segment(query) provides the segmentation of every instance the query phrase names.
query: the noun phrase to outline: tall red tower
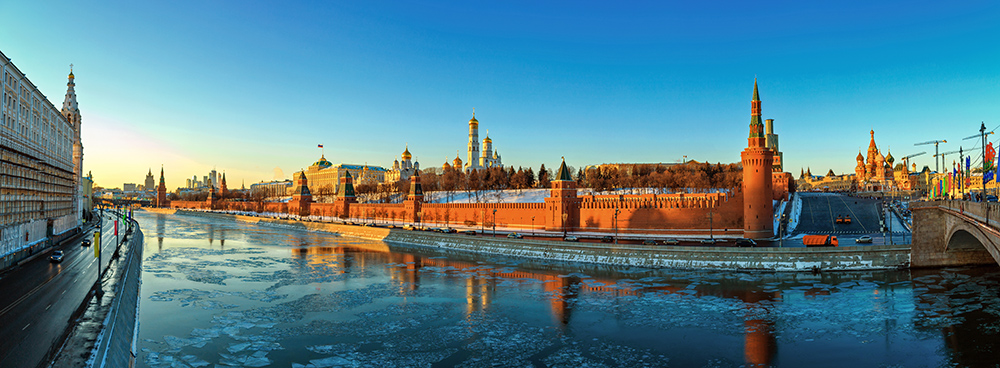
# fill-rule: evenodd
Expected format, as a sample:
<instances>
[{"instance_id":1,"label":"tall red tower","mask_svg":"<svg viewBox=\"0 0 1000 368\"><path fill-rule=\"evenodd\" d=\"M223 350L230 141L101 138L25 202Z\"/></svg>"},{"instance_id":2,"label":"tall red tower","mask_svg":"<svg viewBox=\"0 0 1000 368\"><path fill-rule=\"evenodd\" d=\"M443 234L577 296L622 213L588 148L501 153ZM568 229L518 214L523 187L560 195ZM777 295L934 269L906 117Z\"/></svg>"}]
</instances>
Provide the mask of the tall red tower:
<instances>
[{"instance_id":1,"label":"tall red tower","mask_svg":"<svg viewBox=\"0 0 1000 368\"><path fill-rule=\"evenodd\" d=\"M749 127L748 147L742 152L744 209L744 237L754 239L773 238L772 168L774 157L773 151L765 146L764 126L761 119L761 102L759 98L757 83L755 78L751 112L751 121Z\"/></svg>"},{"instance_id":2,"label":"tall red tower","mask_svg":"<svg viewBox=\"0 0 1000 368\"><path fill-rule=\"evenodd\" d=\"M165 184L164 173L162 166L161 169L161 173L158 187L157 188L157 194L156 207L169 207L169 203L167 200L167 192Z\"/></svg>"}]
</instances>

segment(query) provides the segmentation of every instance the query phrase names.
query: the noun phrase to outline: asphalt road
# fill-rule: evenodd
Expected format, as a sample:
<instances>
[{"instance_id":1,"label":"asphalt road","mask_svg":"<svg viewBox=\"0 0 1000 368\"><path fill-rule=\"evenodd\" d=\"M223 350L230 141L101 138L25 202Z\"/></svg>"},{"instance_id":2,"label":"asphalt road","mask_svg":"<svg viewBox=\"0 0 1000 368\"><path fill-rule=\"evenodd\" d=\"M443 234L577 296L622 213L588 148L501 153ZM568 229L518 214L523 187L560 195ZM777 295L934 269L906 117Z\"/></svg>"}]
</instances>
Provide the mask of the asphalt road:
<instances>
[{"instance_id":1,"label":"asphalt road","mask_svg":"<svg viewBox=\"0 0 1000 368\"><path fill-rule=\"evenodd\" d=\"M71 323L72 314L80 307L97 279L97 259L92 248L81 246L81 239L93 239L92 230L59 246L54 247L35 259L7 273L0 278L0 337L0 367L35 367L48 365L43 361L51 350L59 349L56 345ZM102 239L103 243L102 255L103 267L107 266L114 251L115 238L113 221L106 216L103 226ZM50 263L49 256L53 250L64 250L64 260L60 263ZM120 234L124 235L124 229L119 229Z\"/></svg>"},{"instance_id":2,"label":"asphalt road","mask_svg":"<svg viewBox=\"0 0 1000 368\"><path fill-rule=\"evenodd\" d=\"M798 224L792 235L803 234L837 235L842 245L854 245L853 239L866 235L872 236L876 245L889 243L889 239L883 239L883 233L881 228L879 214L881 200L859 198L833 193L798 193L802 200L802 208ZM849 224L836 224L835 220L837 216L849 216L853 221ZM909 235L894 235L893 243L909 242ZM906 232L901 228L893 228L894 232Z\"/></svg>"}]
</instances>

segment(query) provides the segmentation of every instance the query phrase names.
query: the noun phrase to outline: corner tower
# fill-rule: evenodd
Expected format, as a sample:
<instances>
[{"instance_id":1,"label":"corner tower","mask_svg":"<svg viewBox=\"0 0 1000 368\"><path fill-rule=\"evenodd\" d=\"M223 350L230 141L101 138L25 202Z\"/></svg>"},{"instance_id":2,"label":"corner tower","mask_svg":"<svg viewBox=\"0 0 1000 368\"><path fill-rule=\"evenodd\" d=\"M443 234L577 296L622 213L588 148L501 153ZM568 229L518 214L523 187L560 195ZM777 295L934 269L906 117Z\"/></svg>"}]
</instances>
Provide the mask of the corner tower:
<instances>
[{"instance_id":1,"label":"corner tower","mask_svg":"<svg viewBox=\"0 0 1000 368\"><path fill-rule=\"evenodd\" d=\"M167 201L167 196L166 192L167 192L165 183L164 174L163 168L161 166L161 173L158 187L157 188L157 196L156 207L168 207L169 205Z\"/></svg>"},{"instance_id":2,"label":"corner tower","mask_svg":"<svg viewBox=\"0 0 1000 368\"><path fill-rule=\"evenodd\" d=\"M744 222L744 237L754 239L763 239L773 237L773 229L772 174L774 159L774 151L766 147L766 137L764 133L764 126L761 120L761 101L759 97L757 83L755 78L753 96L751 107L751 119L749 127L748 146L741 154L743 170Z\"/></svg>"}]
</instances>

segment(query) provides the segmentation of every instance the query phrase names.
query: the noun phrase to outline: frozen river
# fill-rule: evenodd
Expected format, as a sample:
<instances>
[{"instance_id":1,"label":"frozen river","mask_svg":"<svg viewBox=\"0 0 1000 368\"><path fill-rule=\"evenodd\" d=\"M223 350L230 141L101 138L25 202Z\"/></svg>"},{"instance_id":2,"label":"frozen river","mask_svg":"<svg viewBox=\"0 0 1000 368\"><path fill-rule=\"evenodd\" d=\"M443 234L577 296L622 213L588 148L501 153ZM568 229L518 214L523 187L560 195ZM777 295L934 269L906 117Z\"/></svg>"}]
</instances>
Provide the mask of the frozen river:
<instances>
[{"instance_id":1,"label":"frozen river","mask_svg":"<svg viewBox=\"0 0 1000 368\"><path fill-rule=\"evenodd\" d=\"M806 274L772 274L625 269L491 257L445 258L428 251L377 242L182 215L162 215L139 211L135 212L147 239L140 296L139 367L482 367L602 367L625 366L720 367L756 366L881 367L995 366L1000 360L1000 268Z\"/></svg>"}]
</instances>

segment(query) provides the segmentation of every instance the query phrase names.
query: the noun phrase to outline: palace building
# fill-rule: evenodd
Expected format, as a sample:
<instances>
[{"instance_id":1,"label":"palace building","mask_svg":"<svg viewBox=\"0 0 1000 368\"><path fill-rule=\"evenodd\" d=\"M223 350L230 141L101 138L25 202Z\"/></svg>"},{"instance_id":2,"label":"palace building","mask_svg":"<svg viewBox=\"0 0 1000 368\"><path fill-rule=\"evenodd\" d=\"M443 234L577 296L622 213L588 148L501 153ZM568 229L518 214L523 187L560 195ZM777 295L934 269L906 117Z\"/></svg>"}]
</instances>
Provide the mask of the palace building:
<instances>
[{"instance_id":1,"label":"palace building","mask_svg":"<svg viewBox=\"0 0 1000 368\"><path fill-rule=\"evenodd\" d=\"M335 165L325 159L325 155L321 155L321 158L306 169L293 174L292 178L298 178L300 172L304 172L308 182L314 193L319 195L330 194L337 194L340 178L344 177L345 173L350 172L356 184L378 184L384 182L388 171L384 168L377 166L349 164L341 164ZM408 153L404 152L404 156Z\"/></svg>"},{"instance_id":2,"label":"palace building","mask_svg":"<svg viewBox=\"0 0 1000 368\"><path fill-rule=\"evenodd\" d=\"M56 108L20 70L4 54L0 54L0 149L0 268L8 266L44 247L50 242L76 232L80 228L84 202L81 193L83 148L80 138L81 117L75 92L75 77L71 70L68 76L67 90L61 110Z\"/></svg>"}]
</instances>

